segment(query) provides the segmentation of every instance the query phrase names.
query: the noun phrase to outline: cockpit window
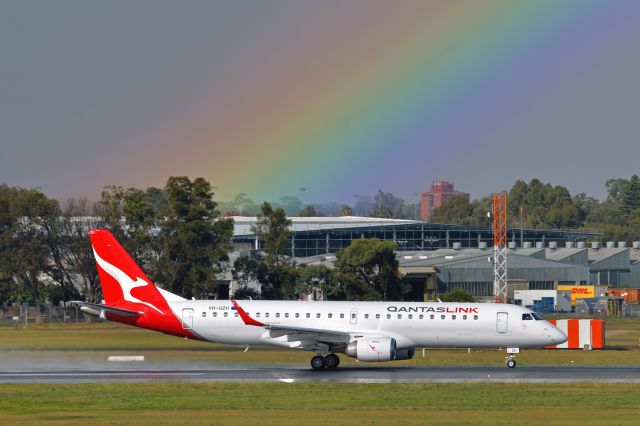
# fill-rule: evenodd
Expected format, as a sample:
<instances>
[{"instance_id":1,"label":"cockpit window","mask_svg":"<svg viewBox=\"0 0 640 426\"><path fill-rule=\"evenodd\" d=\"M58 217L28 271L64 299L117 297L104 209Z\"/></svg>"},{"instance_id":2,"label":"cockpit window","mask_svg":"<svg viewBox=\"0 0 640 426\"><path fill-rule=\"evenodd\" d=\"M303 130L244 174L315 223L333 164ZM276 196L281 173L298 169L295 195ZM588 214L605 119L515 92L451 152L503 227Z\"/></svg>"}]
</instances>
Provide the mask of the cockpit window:
<instances>
[{"instance_id":1,"label":"cockpit window","mask_svg":"<svg viewBox=\"0 0 640 426\"><path fill-rule=\"evenodd\" d=\"M525 313L523 314L522 315L522 319L523 321L527 320L528 321L533 320L533 318L530 313Z\"/></svg>"},{"instance_id":2,"label":"cockpit window","mask_svg":"<svg viewBox=\"0 0 640 426\"><path fill-rule=\"evenodd\" d=\"M541 321L539 320L544 320L544 318L540 315L534 312L531 313L531 314L535 320Z\"/></svg>"}]
</instances>

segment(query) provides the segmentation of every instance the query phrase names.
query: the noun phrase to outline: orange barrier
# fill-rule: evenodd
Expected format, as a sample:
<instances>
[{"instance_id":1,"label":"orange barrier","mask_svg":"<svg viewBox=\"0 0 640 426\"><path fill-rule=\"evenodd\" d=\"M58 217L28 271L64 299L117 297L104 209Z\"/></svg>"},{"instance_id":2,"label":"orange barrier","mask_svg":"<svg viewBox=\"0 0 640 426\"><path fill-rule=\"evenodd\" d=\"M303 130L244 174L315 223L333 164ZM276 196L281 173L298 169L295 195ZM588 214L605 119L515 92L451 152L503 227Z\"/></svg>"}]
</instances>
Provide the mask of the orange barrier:
<instances>
[{"instance_id":1,"label":"orange barrier","mask_svg":"<svg viewBox=\"0 0 640 426\"><path fill-rule=\"evenodd\" d=\"M560 320L548 320L568 336L568 340L562 344L551 346L547 348L560 349L604 349L605 343L604 320L584 319L562 319Z\"/></svg>"}]
</instances>

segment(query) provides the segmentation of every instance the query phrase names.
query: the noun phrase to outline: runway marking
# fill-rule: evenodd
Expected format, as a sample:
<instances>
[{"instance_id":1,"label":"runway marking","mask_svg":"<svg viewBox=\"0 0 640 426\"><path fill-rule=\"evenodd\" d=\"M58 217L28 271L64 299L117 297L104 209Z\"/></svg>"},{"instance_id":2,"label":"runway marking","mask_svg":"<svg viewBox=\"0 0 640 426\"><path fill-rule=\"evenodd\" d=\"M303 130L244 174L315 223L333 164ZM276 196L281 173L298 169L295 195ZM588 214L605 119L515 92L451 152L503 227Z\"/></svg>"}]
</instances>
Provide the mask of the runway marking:
<instances>
[{"instance_id":1,"label":"runway marking","mask_svg":"<svg viewBox=\"0 0 640 426\"><path fill-rule=\"evenodd\" d=\"M640 383L640 367L568 367L562 366L550 367L526 366L511 370L500 367L479 366L475 367L465 366L461 367L344 367L337 370L314 371L306 368L289 367L240 368L184 370L80 370L59 370L55 371L17 370L0 372L0 382L11 383L29 382L44 383L141 382L176 380L206 382L279 382L285 383L306 382L361 383L477 383L481 382L500 383L561 383L584 382L613 383Z\"/></svg>"}]
</instances>

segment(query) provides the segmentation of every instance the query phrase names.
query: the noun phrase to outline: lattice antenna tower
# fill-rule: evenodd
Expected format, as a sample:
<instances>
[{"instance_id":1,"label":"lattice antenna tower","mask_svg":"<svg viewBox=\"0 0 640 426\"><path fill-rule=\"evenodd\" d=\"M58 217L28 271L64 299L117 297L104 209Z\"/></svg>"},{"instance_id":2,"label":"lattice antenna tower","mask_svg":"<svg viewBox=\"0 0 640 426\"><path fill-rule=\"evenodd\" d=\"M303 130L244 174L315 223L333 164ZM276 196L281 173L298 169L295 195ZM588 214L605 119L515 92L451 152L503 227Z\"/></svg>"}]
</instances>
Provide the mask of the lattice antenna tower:
<instances>
[{"instance_id":1,"label":"lattice antenna tower","mask_svg":"<svg viewBox=\"0 0 640 426\"><path fill-rule=\"evenodd\" d=\"M506 194L502 193L500 194L494 194L493 201L493 220L494 242L494 293L495 301L499 303L507 303L507 211L507 201Z\"/></svg>"}]
</instances>

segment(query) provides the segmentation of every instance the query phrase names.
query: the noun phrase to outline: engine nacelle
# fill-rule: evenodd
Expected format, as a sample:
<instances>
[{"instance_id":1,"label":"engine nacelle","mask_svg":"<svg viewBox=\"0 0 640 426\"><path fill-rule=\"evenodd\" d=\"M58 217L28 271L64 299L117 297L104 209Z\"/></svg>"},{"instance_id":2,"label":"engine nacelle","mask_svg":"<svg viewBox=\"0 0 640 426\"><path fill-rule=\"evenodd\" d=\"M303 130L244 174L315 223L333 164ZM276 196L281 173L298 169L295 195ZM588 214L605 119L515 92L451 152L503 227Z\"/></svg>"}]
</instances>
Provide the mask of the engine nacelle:
<instances>
[{"instance_id":1,"label":"engine nacelle","mask_svg":"<svg viewBox=\"0 0 640 426\"><path fill-rule=\"evenodd\" d=\"M395 360L404 360L411 359L414 357L415 353L415 348L411 348L407 349L398 349L396 352L396 356Z\"/></svg>"},{"instance_id":2,"label":"engine nacelle","mask_svg":"<svg viewBox=\"0 0 640 426\"><path fill-rule=\"evenodd\" d=\"M396 340L388 337L372 337L368 338L363 338L350 342L347 346L345 352L346 356L354 357L360 361L369 362L377 362L390 361L396 359Z\"/></svg>"}]
</instances>

